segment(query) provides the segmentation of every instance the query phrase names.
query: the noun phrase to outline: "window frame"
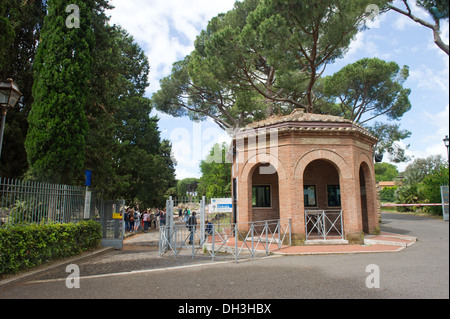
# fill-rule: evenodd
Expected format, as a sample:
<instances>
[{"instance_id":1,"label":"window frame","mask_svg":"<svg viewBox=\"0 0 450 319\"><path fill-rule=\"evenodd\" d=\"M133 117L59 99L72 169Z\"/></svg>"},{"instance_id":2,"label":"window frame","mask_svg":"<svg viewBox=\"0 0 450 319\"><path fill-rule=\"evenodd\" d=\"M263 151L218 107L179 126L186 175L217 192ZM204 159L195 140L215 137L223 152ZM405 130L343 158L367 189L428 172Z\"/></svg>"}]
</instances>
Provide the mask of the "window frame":
<instances>
[{"instance_id":1,"label":"window frame","mask_svg":"<svg viewBox=\"0 0 450 319\"><path fill-rule=\"evenodd\" d=\"M317 185L303 185L303 195L304 207L307 208L317 208L318 206L317 188ZM309 204L305 199L306 192L304 191L309 188L312 187L314 188L314 205L309 205Z\"/></svg>"},{"instance_id":2,"label":"window frame","mask_svg":"<svg viewBox=\"0 0 450 319\"><path fill-rule=\"evenodd\" d=\"M255 185L252 185L252 208L272 208L272 185L266 184L259 184ZM268 202L269 206L255 206L257 205L257 201L255 199L255 205L253 204L254 200L254 189L263 189L264 195L266 195L266 188L270 188L268 190L268 197L269 195ZM265 204L267 204L267 200L265 200Z\"/></svg>"},{"instance_id":3,"label":"window frame","mask_svg":"<svg viewBox=\"0 0 450 319\"><path fill-rule=\"evenodd\" d=\"M342 207L342 203L341 190L340 185L332 184L327 185L327 207ZM335 187L339 190L339 194L336 193L336 196L338 196L338 201L339 205L330 205L330 200L329 196L330 192L330 187Z\"/></svg>"}]
</instances>

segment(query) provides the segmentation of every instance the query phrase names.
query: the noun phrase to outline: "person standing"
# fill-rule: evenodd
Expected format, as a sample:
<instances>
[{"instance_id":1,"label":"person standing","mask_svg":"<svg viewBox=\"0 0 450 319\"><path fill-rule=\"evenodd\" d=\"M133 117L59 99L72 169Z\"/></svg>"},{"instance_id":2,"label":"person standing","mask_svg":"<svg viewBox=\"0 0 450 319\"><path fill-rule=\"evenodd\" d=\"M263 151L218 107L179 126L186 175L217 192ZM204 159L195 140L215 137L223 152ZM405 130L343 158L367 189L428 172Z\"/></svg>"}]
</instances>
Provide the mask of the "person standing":
<instances>
[{"instance_id":1,"label":"person standing","mask_svg":"<svg viewBox=\"0 0 450 319\"><path fill-rule=\"evenodd\" d=\"M134 226L134 220L135 222L134 213L135 213L134 209L131 209L128 214L129 216L128 221L129 219L129 226L130 232L133 232Z\"/></svg>"},{"instance_id":2,"label":"person standing","mask_svg":"<svg viewBox=\"0 0 450 319\"><path fill-rule=\"evenodd\" d=\"M159 228L160 220L161 210L160 212L159 208L156 209L155 218L155 229Z\"/></svg>"},{"instance_id":3,"label":"person standing","mask_svg":"<svg viewBox=\"0 0 450 319\"><path fill-rule=\"evenodd\" d=\"M213 227L214 227L212 223L210 223L212 222L208 220L206 221L205 234L205 241L208 237L208 236L213 234Z\"/></svg>"},{"instance_id":4,"label":"person standing","mask_svg":"<svg viewBox=\"0 0 450 319\"><path fill-rule=\"evenodd\" d=\"M148 232L149 224L149 222L151 222L150 218L150 214L149 214L148 210L145 210L143 215L144 229L144 233Z\"/></svg>"},{"instance_id":5,"label":"person standing","mask_svg":"<svg viewBox=\"0 0 450 319\"><path fill-rule=\"evenodd\" d=\"M130 219L129 221L130 213L130 209L128 208L127 207L124 218L125 222L125 231L129 231L130 229Z\"/></svg>"},{"instance_id":6,"label":"person standing","mask_svg":"<svg viewBox=\"0 0 450 319\"><path fill-rule=\"evenodd\" d=\"M154 225L155 230L156 228L156 217L154 212L152 211L150 211L150 230L152 226L152 222Z\"/></svg>"},{"instance_id":7,"label":"person standing","mask_svg":"<svg viewBox=\"0 0 450 319\"><path fill-rule=\"evenodd\" d=\"M190 234L189 241L189 245L192 245L194 241L194 235L196 228L197 222L196 217L196 213L195 210L189 218L187 223Z\"/></svg>"},{"instance_id":8,"label":"person standing","mask_svg":"<svg viewBox=\"0 0 450 319\"><path fill-rule=\"evenodd\" d=\"M165 226L166 218L166 214L165 210L161 210L160 217L160 226Z\"/></svg>"},{"instance_id":9,"label":"person standing","mask_svg":"<svg viewBox=\"0 0 450 319\"><path fill-rule=\"evenodd\" d=\"M136 211L134 213L134 232L137 232L139 228L140 222L140 213L136 208Z\"/></svg>"}]
</instances>

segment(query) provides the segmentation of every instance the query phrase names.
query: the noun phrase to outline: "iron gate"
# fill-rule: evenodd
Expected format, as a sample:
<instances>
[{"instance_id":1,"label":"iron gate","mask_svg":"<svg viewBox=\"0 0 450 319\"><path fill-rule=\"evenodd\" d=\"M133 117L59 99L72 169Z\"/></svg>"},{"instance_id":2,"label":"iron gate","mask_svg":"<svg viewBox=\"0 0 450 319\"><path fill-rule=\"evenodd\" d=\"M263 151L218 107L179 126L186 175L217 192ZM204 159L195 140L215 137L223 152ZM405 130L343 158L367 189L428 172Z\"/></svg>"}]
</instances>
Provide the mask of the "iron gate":
<instances>
[{"instance_id":1,"label":"iron gate","mask_svg":"<svg viewBox=\"0 0 450 319\"><path fill-rule=\"evenodd\" d=\"M175 221L174 216L174 202L171 197L167 202L166 217L166 225L160 226L159 241L159 252L161 256L167 253L171 253L176 257L180 255L194 257L200 255L209 256L214 262L218 257L228 259L233 258L237 263L240 258L254 258L260 255L265 257L274 251L291 245L291 220L270 220L246 223L218 222L212 215L206 216L205 208L206 204L204 197L200 203L200 212L197 216L197 225L194 227L188 225L182 220ZM206 223L207 219L211 223Z\"/></svg>"}]
</instances>

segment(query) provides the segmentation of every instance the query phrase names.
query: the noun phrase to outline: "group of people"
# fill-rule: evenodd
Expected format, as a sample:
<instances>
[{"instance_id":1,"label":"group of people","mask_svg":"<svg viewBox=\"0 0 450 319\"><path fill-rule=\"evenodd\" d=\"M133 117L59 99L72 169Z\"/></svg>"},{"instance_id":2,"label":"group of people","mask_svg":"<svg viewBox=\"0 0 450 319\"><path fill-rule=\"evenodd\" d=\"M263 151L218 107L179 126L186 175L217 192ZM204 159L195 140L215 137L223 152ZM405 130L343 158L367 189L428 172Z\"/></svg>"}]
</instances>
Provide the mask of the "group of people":
<instances>
[{"instance_id":1,"label":"group of people","mask_svg":"<svg viewBox=\"0 0 450 319\"><path fill-rule=\"evenodd\" d=\"M125 226L125 230L131 232L137 232L142 229L146 232L153 227L157 230L159 226L164 226L166 223L166 212L162 209L157 209L154 211L148 209L141 212L136 208L127 208L124 216ZM194 236L197 225L196 211L192 212L187 208L183 210L180 208L178 212L179 216L179 221L184 221L190 233L189 240L189 245L193 244ZM206 222L205 237L213 233L213 226L211 222L207 220Z\"/></svg>"},{"instance_id":2,"label":"group of people","mask_svg":"<svg viewBox=\"0 0 450 319\"><path fill-rule=\"evenodd\" d=\"M132 208L126 208L124 219L125 223L125 230L131 232L136 232L140 229L144 229L144 232L148 232L148 231L153 225L156 230L160 225L165 225L166 211L158 209L154 212L152 210L148 209L140 213L138 209Z\"/></svg>"}]
</instances>

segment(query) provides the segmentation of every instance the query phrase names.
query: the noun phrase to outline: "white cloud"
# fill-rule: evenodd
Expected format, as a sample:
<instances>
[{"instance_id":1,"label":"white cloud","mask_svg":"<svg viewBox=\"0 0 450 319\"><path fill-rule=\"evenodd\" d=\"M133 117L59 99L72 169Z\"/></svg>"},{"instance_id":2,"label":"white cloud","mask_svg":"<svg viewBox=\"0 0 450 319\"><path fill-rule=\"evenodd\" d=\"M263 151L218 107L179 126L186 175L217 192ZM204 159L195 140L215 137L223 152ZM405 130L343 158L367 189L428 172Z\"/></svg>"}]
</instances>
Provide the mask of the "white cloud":
<instances>
[{"instance_id":1,"label":"white cloud","mask_svg":"<svg viewBox=\"0 0 450 319\"><path fill-rule=\"evenodd\" d=\"M388 42L392 46L396 43L390 43L397 41L394 39L390 39L384 36L380 35L376 33L376 29L371 30L366 30L366 31L357 33L350 45L347 52L343 58L338 62L341 64L347 64L352 63L359 59L366 57L376 57L384 60L388 60L392 59L393 55L393 51L387 51L385 47Z\"/></svg>"},{"instance_id":2,"label":"white cloud","mask_svg":"<svg viewBox=\"0 0 450 319\"><path fill-rule=\"evenodd\" d=\"M400 172L403 171L409 163L410 164L414 159L421 158L426 158L432 155L441 155L445 160L447 157L447 152L443 142L444 137L449 134L449 105L446 105L442 111L434 114L427 111L422 111L421 117L422 121L419 125L427 127L428 133L420 137L416 136L417 142L412 145L412 148L406 151L406 155L410 156L413 159L407 163L396 164ZM402 141L398 144L405 148L406 144Z\"/></svg>"},{"instance_id":3,"label":"white cloud","mask_svg":"<svg viewBox=\"0 0 450 319\"><path fill-rule=\"evenodd\" d=\"M448 95L449 81L449 69L448 56L444 66L444 67L439 70L435 70L422 64L418 67L412 67L410 71L410 76L409 80L417 83L417 87L426 89L434 91L439 90Z\"/></svg>"},{"instance_id":4,"label":"white cloud","mask_svg":"<svg viewBox=\"0 0 450 319\"><path fill-rule=\"evenodd\" d=\"M436 147L432 144L440 139L442 140L444 136L449 134L449 104L444 109L444 110L438 113L434 114L430 113L426 111L423 111L423 119L434 129L430 135L424 137L424 142L429 143L429 149ZM439 143L439 150L442 149L442 143Z\"/></svg>"},{"instance_id":5,"label":"white cloud","mask_svg":"<svg viewBox=\"0 0 450 319\"><path fill-rule=\"evenodd\" d=\"M212 1L208 0L192 0L188 1L180 0L140 0L126 1L112 0L111 2L115 9L111 11L111 23L121 25L130 33L146 52L151 66L150 83L150 92L158 91L160 79L170 74L173 63L182 59L194 49L194 41L201 30L206 28L208 21L219 13L231 10L235 1L231 0Z\"/></svg>"}]
</instances>

